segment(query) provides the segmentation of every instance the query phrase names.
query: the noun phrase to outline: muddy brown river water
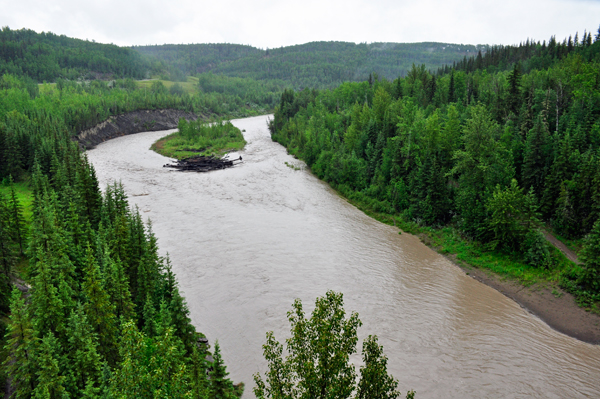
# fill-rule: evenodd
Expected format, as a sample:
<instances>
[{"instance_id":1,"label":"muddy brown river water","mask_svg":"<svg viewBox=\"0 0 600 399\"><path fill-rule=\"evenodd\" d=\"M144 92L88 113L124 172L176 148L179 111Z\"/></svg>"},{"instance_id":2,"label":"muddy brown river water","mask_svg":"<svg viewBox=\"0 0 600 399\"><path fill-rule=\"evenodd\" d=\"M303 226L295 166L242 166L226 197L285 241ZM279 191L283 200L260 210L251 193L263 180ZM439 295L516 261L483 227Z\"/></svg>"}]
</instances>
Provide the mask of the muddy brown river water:
<instances>
[{"instance_id":1,"label":"muddy brown river water","mask_svg":"<svg viewBox=\"0 0 600 399\"><path fill-rule=\"evenodd\" d=\"M344 293L346 311L357 311L363 323L358 338L377 333L389 360L388 370L398 379L401 393L414 388L420 398L600 398L600 347L581 342L555 331L507 297L465 275L462 270L411 236L367 217L307 171L278 144L271 141L264 116L233 121L244 132L248 145L241 153L244 163L233 168L204 174L174 172L161 167L169 160L149 150L150 145L166 132L142 133L113 139L88 152L102 186L121 179L132 205L137 205L144 217L151 218L163 254L168 252L197 329L205 333L212 343L218 338L232 380L246 382L245 398L252 398L252 373L266 370L262 350L266 331L272 330L281 342L290 335L286 314L295 298L301 298L308 314L314 306L314 300L330 289Z\"/></svg>"}]
</instances>

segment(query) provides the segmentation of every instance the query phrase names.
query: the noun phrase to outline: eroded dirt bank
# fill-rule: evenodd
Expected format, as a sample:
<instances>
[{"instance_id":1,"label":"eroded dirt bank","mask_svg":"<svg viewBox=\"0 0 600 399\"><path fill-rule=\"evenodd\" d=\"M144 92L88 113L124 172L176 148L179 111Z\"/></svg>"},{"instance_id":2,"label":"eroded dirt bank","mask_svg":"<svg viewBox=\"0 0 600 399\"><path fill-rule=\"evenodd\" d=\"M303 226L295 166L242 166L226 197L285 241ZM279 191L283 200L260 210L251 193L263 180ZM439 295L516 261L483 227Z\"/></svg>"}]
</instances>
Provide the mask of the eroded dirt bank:
<instances>
[{"instance_id":1,"label":"eroded dirt bank","mask_svg":"<svg viewBox=\"0 0 600 399\"><path fill-rule=\"evenodd\" d=\"M192 113L180 110L168 109L163 109L159 110L141 110L114 116L90 129L85 130L79 133L75 138L84 149L90 149L101 143L114 138L131 134L150 131L161 131L176 128L180 117L189 120L197 120L199 117Z\"/></svg>"}]
</instances>

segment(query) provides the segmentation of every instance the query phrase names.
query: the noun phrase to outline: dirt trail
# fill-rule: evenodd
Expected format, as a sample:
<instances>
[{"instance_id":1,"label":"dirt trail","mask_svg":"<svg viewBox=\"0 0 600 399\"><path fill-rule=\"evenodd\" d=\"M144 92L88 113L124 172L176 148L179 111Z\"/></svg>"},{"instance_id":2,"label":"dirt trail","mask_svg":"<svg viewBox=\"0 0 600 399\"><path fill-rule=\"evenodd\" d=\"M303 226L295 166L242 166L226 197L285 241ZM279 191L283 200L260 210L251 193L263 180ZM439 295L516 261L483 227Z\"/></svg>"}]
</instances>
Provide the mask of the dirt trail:
<instances>
[{"instance_id":1,"label":"dirt trail","mask_svg":"<svg viewBox=\"0 0 600 399\"><path fill-rule=\"evenodd\" d=\"M555 237L549 232L543 229L543 233L545 237L552 245L558 249L570 260L577 264L580 263L575 252L570 249L563 243Z\"/></svg>"}]
</instances>

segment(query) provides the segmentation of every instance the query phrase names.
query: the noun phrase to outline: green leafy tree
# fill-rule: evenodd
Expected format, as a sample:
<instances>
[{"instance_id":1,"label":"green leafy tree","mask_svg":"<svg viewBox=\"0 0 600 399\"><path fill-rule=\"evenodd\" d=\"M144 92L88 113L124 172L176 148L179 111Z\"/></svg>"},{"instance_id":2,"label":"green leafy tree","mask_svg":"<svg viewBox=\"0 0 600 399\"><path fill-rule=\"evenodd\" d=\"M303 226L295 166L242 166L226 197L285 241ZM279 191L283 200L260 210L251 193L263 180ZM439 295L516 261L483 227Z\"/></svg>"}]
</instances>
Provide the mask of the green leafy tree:
<instances>
[{"instance_id":1,"label":"green leafy tree","mask_svg":"<svg viewBox=\"0 0 600 399\"><path fill-rule=\"evenodd\" d=\"M275 338L272 332L267 332L267 342L263 345L264 353L268 366L264 381L259 373L253 375L256 385L254 392L258 399L269 398L296 398L309 399L350 398L357 389L357 374L349 359L352 354L356 353L357 329L361 324L357 313L352 313L347 319L343 306L343 295L329 290L324 297L317 298L316 307L309 320L305 316L301 301L297 299L288 315L291 326L292 337L286 341L287 356L284 358L283 346ZM368 361L361 373L367 380L358 382L358 390L364 398L396 398L394 379L387 374L386 361L376 340L371 337L365 342L364 353Z\"/></svg>"},{"instance_id":2,"label":"green leafy tree","mask_svg":"<svg viewBox=\"0 0 600 399\"><path fill-rule=\"evenodd\" d=\"M391 376L387 374L387 357L383 352L383 347L378 344L377 336L370 335L363 343L362 355L364 364L360 371L361 377L358 386L357 399L369 399L373 398L384 399L391 399L399 397L401 392L397 391L398 381Z\"/></svg>"},{"instance_id":3,"label":"green leafy tree","mask_svg":"<svg viewBox=\"0 0 600 399\"><path fill-rule=\"evenodd\" d=\"M494 246L505 247L516 250L520 250L524 246L525 238L539 223L537 208L537 202L533 193L533 188L526 195L518 185L517 181L513 179L510 186L503 190L500 186L497 186L495 191L486 203L486 208L489 213L487 223L492 233Z\"/></svg>"}]
</instances>

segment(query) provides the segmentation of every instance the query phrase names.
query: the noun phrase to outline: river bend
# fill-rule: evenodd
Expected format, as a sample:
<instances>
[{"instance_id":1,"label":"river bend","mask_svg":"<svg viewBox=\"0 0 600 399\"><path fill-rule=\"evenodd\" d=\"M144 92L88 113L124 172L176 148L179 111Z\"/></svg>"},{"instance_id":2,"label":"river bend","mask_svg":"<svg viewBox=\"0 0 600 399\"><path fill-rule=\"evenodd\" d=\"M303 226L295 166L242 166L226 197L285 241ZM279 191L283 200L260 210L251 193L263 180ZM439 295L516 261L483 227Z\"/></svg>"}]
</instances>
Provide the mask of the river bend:
<instances>
[{"instance_id":1,"label":"river bend","mask_svg":"<svg viewBox=\"0 0 600 399\"><path fill-rule=\"evenodd\" d=\"M399 381L400 392L416 389L418 398L600 398L600 348L558 333L505 296L465 275L463 271L412 236L367 217L303 168L303 163L288 155L284 148L270 139L264 116L233 121L243 132L248 144L241 153L244 163L234 168L207 173L181 173L162 168L167 159L149 150L151 144L167 132L142 133L113 139L88 152L102 187L112 181L122 181L131 204L138 206L143 216L151 219L163 254L168 252L197 329L205 333L212 343L218 338L232 380L246 382L245 398L252 398L252 374L266 367L261 353L266 331L273 330L280 341L290 336L286 314L295 298L301 298L308 314L317 298L330 289L343 292L346 311L357 311L363 323L358 335L377 334L389 359L388 369Z\"/></svg>"}]
</instances>

